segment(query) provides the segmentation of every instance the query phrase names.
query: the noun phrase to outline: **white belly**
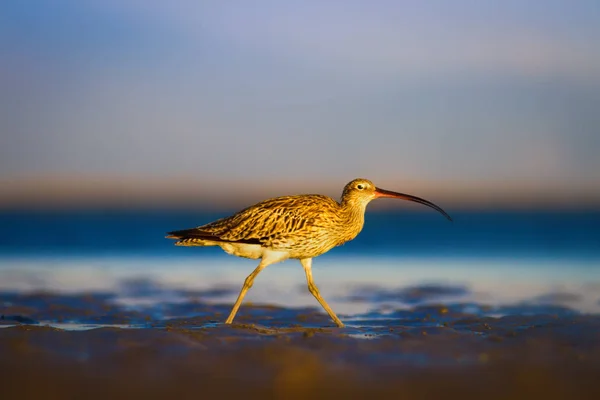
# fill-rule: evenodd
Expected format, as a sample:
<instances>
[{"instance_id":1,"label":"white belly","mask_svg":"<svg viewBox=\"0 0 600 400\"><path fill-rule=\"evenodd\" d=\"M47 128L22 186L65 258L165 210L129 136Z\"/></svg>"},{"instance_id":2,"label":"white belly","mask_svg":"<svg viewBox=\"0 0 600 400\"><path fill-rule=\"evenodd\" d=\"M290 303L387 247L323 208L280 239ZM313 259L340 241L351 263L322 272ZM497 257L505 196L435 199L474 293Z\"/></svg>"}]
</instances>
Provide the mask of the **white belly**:
<instances>
[{"instance_id":1,"label":"white belly","mask_svg":"<svg viewBox=\"0 0 600 400\"><path fill-rule=\"evenodd\" d=\"M217 244L227 253L231 255L252 259L258 259L262 257L264 252L266 249L261 246L257 244L230 243L221 242Z\"/></svg>"}]
</instances>

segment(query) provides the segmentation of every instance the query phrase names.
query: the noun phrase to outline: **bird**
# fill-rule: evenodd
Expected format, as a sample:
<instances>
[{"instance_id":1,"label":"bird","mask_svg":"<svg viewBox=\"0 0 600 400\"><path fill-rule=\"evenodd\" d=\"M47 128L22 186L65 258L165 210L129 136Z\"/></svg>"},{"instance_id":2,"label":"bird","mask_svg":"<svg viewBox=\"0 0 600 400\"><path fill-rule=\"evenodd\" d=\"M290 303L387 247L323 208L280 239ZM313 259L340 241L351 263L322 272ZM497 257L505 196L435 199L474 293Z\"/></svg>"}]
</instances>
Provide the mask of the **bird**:
<instances>
[{"instance_id":1,"label":"bird","mask_svg":"<svg viewBox=\"0 0 600 400\"><path fill-rule=\"evenodd\" d=\"M312 260L334 248L354 239L362 231L366 207L372 200L380 198L393 198L411 201L433 208L451 221L453 220L442 208L431 202L420 197L378 188L368 179L359 178L351 181L345 185L339 202L328 196L317 194L289 195L268 199L246 208L230 216L193 228L168 232L166 238L176 239L175 246L218 246L228 254L244 258L260 260L258 266L246 278L225 324L232 324L247 292L252 286L257 275L268 266L289 259L298 259L304 269L309 292L313 295L337 326L341 328L345 326L321 295L313 279L312 270Z\"/></svg>"}]
</instances>

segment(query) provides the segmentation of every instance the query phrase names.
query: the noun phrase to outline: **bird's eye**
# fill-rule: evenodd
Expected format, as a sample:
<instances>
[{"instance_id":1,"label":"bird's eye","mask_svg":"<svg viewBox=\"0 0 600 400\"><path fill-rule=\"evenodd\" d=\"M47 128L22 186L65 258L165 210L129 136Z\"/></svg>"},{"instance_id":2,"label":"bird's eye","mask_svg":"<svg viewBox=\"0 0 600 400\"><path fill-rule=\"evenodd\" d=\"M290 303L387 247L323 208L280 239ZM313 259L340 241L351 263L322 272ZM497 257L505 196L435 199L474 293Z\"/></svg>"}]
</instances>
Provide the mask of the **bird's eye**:
<instances>
[{"instance_id":1,"label":"bird's eye","mask_svg":"<svg viewBox=\"0 0 600 400\"><path fill-rule=\"evenodd\" d=\"M359 190L362 190L366 187L362 184L359 184L355 187Z\"/></svg>"}]
</instances>

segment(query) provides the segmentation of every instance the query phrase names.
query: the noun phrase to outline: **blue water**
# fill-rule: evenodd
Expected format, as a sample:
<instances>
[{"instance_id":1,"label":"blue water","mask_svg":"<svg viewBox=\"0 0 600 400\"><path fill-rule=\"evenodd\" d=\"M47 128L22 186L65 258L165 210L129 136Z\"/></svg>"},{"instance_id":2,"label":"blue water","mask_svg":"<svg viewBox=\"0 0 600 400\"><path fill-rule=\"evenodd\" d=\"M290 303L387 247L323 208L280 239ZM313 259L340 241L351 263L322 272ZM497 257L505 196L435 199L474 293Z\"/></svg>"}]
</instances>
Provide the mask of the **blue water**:
<instances>
[{"instance_id":1,"label":"blue water","mask_svg":"<svg viewBox=\"0 0 600 400\"><path fill-rule=\"evenodd\" d=\"M524 311L550 307L600 314L600 210L560 212L540 211L449 211L455 222L449 222L436 212L377 211L367 211L365 227L356 239L317 258L313 263L315 279L333 309L349 318L439 302L489 308L501 313L514 307ZM78 293L110 293L114 302L136 310L140 307L153 307L160 311L165 304L178 303L191 292L226 308L233 304L244 278L256 267L256 261L241 259L225 254L220 248L177 247L164 235L169 231L198 226L229 214L225 212L166 210L125 211L119 210L28 211L0 212L0 294L47 292L60 295ZM292 260L267 268L258 278L246 302L298 308L319 306L306 288L304 273L298 261Z\"/></svg>"},{"instance_id":2,"label":"blue water","mask_svg":"<svg viewBox=\"0 0 600 400\"><path fill-rule=\"evenodd\" d=\"M336 255L363 255L373 257L443 257L577 259L600 260L600 210L559 212L547 211L449 211L455 220L451 223L435 212L377 211L367 212L365 227L357 239L329 252ZM225 212L166 210L125 211L120 210L33 211L0 211L0 256L54 256L58 255L113 256L140 256L205 257L217 255L221 250L216 248L196 249L174 247L172 241L164 238L166 232L200 225L230 214Z\"/></svg>"}]
</instances>

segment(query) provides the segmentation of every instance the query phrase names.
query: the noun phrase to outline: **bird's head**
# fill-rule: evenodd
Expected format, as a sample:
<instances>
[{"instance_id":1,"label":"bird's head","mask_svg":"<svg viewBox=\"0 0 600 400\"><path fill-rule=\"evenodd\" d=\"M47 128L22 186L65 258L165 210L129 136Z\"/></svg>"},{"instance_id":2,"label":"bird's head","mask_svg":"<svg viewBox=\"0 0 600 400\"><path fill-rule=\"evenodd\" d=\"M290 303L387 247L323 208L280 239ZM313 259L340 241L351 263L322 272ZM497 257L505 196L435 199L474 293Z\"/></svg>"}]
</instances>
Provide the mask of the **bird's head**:
<instances>
[{"instance_id":1,"label":"bird's head","mask_svg":"<svg viewBox=\"0 0 600 400\"><path fill-rule=\"evenodd\" d=\"M422 204L432 208L444 215L448 220L452 221L452 218L440 207L424 199L412 195L390 191L377 187L368 179L359 178L353 180L347 184L344 188L342 196L342 202L345 203L359 204L365 206L371 201L375 199L385 197L406 200Z\"/></svg>"}]
</instances>

